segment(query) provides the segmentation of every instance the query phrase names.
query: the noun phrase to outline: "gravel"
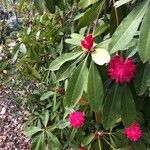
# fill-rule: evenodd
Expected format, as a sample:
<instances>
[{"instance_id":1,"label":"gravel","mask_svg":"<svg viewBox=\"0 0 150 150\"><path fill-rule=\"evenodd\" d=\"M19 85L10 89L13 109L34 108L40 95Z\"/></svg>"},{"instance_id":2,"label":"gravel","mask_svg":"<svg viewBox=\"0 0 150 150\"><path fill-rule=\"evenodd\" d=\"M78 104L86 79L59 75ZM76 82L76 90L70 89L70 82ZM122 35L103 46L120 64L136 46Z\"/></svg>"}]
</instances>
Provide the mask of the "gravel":
<instances>
[{"instance_id":1,"label":"gravel","mask_svg":"<svg viewBox=\"0 0 150 150\"><path fill-rule=\"evenodd\" d=\"M11 97L12 97L12 91L7 88L0 90L0 150L29 150L30 148L30 139L26 137L23 133L23 118L25 110L21 107L18 107Z\"/></svg>"}]
</instances>

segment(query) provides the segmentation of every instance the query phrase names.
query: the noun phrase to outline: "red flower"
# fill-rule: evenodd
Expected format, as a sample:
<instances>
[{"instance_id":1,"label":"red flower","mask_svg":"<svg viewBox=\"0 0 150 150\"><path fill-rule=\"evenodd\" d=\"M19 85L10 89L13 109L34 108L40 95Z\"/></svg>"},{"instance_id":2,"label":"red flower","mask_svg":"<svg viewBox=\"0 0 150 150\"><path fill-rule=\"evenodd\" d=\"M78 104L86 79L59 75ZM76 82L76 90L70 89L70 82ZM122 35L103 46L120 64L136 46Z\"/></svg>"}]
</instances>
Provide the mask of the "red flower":
<instances>
[{"instance_id":1,"label":"red flower","mask_svg":"<svg viewBox=\"0 0 150 150\"><path fill-rule=\"evenodd\" d=\"M79 150L86 150L82 145Z\"/></svg>"},{"instance_id":2,"label":"red flower","mask_svg":"<svg viewBox=\"0 0 150 150\"><path fill-rule=\"evenodd\" d=\"M83 39L85 40L81 40L81 44L84 51L87 52L91 52L93 47L94 41L94 39L92 35L88 35Z\"/></svg>"},{"instance_id":3,"label":"red flower","mask_svg":"<svg viewBox=\"0 0 150 150\"><path fill-rule=\"evenodd\" d=\"M130 139L130 140L135 142L139 140L142 136L143 134L139 124L137 123L132 123L130 127L124 129L124 133L126 137Z\"/></svg>"},{"instance_id":4,"label":"red flower","mask_svg":"<svg viewBox=\"0 0 150 150\"><path fill-rule=\"evenodd\" d=\"M72 127L77 128L79 128L83 126L85 122L85 117L83 112L75 111L76 112L72 112L69 117L69 121Z\"/></svg>"},{"instance_id":5,"label":"red flower","mask_svg":"<svg viewBox=\"0 0 150 150\"><path fill-rule=\"evenodd\" d=\"M115 55L110 62L108 68L108 73L111 79L116 81L116 83L119 83L130 82L134 76L134 75L136 71L136 66L131 58L127 58L125 61L124 59L121 55L120 57L116 55Z\"/></svg>"}]
</instances>

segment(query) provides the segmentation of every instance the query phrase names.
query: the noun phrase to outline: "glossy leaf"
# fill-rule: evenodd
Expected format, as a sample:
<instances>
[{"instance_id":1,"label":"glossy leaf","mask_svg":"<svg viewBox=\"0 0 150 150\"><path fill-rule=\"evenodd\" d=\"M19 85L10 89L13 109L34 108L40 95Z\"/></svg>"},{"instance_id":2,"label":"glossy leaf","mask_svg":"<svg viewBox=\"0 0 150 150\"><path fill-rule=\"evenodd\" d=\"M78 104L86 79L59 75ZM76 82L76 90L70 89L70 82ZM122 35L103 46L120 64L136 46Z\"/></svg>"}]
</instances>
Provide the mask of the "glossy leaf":
<instances>
[{"instance_id":1,"label":"glossy leaf","mask_svg":"<svg viewBox=\"0 0 150 150\"><path fill-rule=\"evenodd\" d=\"M60 142L56 136L50 132L48 130L47 135L48 136L50 141L51 141L55 148L57 148L61 149L62 146Z\"/></svg>"},{"instance_id":2,"label":"glossy leaf","mask_svg":"<svg viewBox=\"0 0 150 150\"><path fill-rule=\"evenodd\" d=\"M145 0L145 1L141 3L134 9L130 12L128 16L124 19L116 30L114 34L113 33L112 37L109 47L110 52L113 53L121 49L125 49L123 48L131 41L137 30L144 15L148 6L149 1Z\"/></svg>"},{"instance_id":3,"label":"glossy leaf","mask_svg":"<svg viewBox=\"0 0 150 150\"><path fill-rule=\"evenodd\" d=\"M58 77L58 81L60 81L64 80L69 77L70 77L70 76L75 69L76 68L76 64L80 62L83 58L85 55L85 53L83 53L74 63L70 64L71 63L67 64L68 65L63 68L63 72L61 72L61 73Z\"/></svg>"},{"instance_id":4,"label":"glossy leaf","mask_svg":"<svg viewBox=\"0 0 150 150\"><path fill-rule=\"evenodd\" d=\"M99 73L96 66L93 61L92 61L90 66L88 78L88 84L87 89L88 101L90 105L92 110L96 112L97 111L101 109L101 107L103 99L104 94L103 91L104 93L103 88L103 84Z\"/></svg>"},{"instance_id":5,"label":"glossy leaf","mask_svg":"<svg viewBox=\"0 0 150 150\"><path fill-rule=\"evenodd\" d=\"M84 79L85 77L84 78L85 72L84 74L86 67L86 65L87 57L77 68L73 73L69 81L68 86L66 91L65 100L66 104L68 107L71 106L75 105L79 100L81 97L83 93L85 81Z\"/></svg>"},{"instance_id":6,"label":"glossy leaf","mask_svg":"<svg viewBox=\"0 0 150 150\"><path fill-rule=\"evenodd\" d=\"M124 86L123 84L123 90L121 94L122 98L121 99L121 115L122 121L125 126L129 126L131 123L135 121L136 113L135 103L131 92L130 89L126 83Z\"/></svg>"},{"instance_id":7,"label":"glossy leaf","mask_svg":"<svg viewBox=\"0 0 150 150\"><path fill-rule=\"evenodd\" d=\"M144 63L148 61L150 61L150 10L149 12L150 8L150 7L149 7L142 23L140 32L139 43L139 54L142 61Z\"/></svg>"},{"instance_id":8,"label":"glossy leaf","mask_svg":"<svg viewBox=\"0 0 150 150\"><path fill-rule=\"evenodd\" d=\"M81 9L85 9L86 8L90 5L95 3L99 0L80 0L79 5L80 10Z\"/></svg>"},{"instance_id":9,"label":"glossy leaf","mask_svg":"<svg viewBox=\"0 0 150 150\"><path fill-rule=\"evenodd\" d=\"M143 95L145 92L147 88L148 84L148 80L150 80L150 64L148 63L145 64L138 67L138 72L135 77L134 84L135 89L138 95Z\"/></svg>"},{"instance_id":10,"label":"glossy leaf","mask_svg":"<svg viewBox=\"0 0 150 150\"><path fill-rule=\"evenodd\" d=\"M85 39L84 38L84 36L80 34L74 33L72 35L71 33L71 38L65 40L66 43L78 46L81 46L81 40Z\"/></svg>"},{"instance_id":11,"label":"glossy leaf","mask_svg":"<svg viewBox=\"0 0 150 150\"><path fill-rule=\"evenodd\" d=\"M102 113L103 118L102 119L104 128L107 129L111 128L117 121L120 117L120 106L121 100L122 94L121 96L122 87L118 85L113 85L112 90L108 91L106 94L105 101L104 99L104 104L103 108Z\"/></svg>"},{"instance_id":12,"label":"glossy leaf","mask_svg":"<svg viewBox=\"0 0 150 150\"><path fill-rule=\"evenodd\" d=\"M79 23L79 28L84 28L82 27L88 26L95 20L99 11L101 12L103 10L104 2L105 4L104 0L100 3L101 4L97 3L95 4L85 12L85 14L80 18Z\"/></svg>"},{"instance_id":13,"label":"glossy leaf","mask_svg":"<svg viewBox=\"0 0 150 150\"><path fill-rule=\"evenodd\" d=\"M123 5L124 4L128 3L129 2L133 0L117 0L119 1L115 2L114 7L118 8L119 7Z\"/></svg>"},{"instance_id":14,"label":"glossy leaf","mask_svg":"<svg viewBox=\"0 0 150 150\"><path fill-rule=\"evenodd\" d=\"M55 92L51 91L49 91L45 93L40 97L40 100L45 100L50 97L54 95Z\"/></svg>"},{"instance_id":15,"label":"glossy leaf","mask_svg":"<svg viewBox=\"0 0 150 150\"><path fill-rule=\"evenodd\" d=\"M94 140L95 136L95 134L91 133L93 134L91 134L84 138L84 141L83 139L82 143L84 146L88 145Z\"/></svg>"},{"instance_id":16,"label":"glossy leaf","mask_svg":"<svg viewBox=\"0 0 150 150\"><path fill-rule=\"evenodd\" d=\"M30 137L40 131L42 131L42 129L38 127L34 126L26 128L25 133L26 135Z\"/></svg>"},{"instance_id":17,"label":"glossy leaf","mask_svg":"<svg viewBox=\"0 0 150 150\"><path fill-rule=\"evenodd\" d=\"M49 70L54 71L58 70L65 62L73 60L79 57L83 52L76 52L74 53L69 53L63 54L57 58L50 64L49 69Z\"/></svg>"}]
</instances>

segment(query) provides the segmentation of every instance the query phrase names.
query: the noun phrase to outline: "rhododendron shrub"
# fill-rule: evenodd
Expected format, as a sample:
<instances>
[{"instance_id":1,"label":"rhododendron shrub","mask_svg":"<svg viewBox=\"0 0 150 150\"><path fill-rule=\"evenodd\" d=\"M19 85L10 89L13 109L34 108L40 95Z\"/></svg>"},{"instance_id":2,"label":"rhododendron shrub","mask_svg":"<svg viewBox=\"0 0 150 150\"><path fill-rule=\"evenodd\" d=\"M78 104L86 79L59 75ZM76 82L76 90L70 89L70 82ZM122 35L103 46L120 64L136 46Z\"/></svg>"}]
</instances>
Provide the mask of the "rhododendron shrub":
<instances>
[{"instance_id":1,"label":"rhododendron shrub","mask_svg":"<svg viewBox=\"0 0 150 150\"><path fill-rule=\"evenodd\" d=\"M25 100L24 102L29 111L26 124L26 134L32 138L32 149L37 150L43 150L47 149L52 150L73 150L119 150L123 149L140 150L149 149L150 133L150 64L150 28L149 21L150 15L149 6L150 0L144 0L124 1L118 0L114 1L110 0L92 0L88 1L82 0L73 1L39 0L34 0L35 7L38 11L33 18L27 17L25 19L27 23L23 24L23 28L18 35L20 39L15 47L13 59L16 67L24 77L23 82L27 78L37 81L30 86L27 86L28 95L24 96ZM24 5L29 3L25 1ZM21 45L25 45L22 49Z\"/></svg>"}]
</instances>

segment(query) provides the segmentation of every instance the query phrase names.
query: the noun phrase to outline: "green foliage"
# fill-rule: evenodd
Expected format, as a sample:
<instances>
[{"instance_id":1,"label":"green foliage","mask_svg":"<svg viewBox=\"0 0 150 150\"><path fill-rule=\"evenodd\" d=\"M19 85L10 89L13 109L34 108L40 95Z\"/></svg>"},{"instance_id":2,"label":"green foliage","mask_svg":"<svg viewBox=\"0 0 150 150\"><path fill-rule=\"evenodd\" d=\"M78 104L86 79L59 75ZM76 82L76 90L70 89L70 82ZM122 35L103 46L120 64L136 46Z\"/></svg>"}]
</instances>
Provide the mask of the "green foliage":
<instances>
[{"instance_id":1,"label":"green foliage","mask_svg":"<svg viewBox=\"0 0 150 150\"><path fill-rule=\"evenodd\" d=\"M36 150L46 150L79 149L82 145L88 150L95 150L99 149L103 150L117 150L138 149L142 150L150 148L149 144L150 138L149 100L150 96L150 34L150 25L149 21L150 15L149 11L150 0L118 0L116 1L108 0L36 0L32 1L26 0L20 0L17 6L18 13L23 19L23 23L15 38L12 31L9 37L6 35L2 51L5 55L0 62L0 73L1 80L5 79L8 85L16 92L18 103L27 109L27 114L25 118L25 134L30 137L32 141L31 149ZM100 66L95 64L92 55L96 56L96 60L99 62L106 59L104 54L100 57L101 53L94 53L95 48L107 50L111 53L111 58L115 55L120 55L124 57L131 57L137 66L135 75L130 83L117 83L110 79L108 72L108 63ZM124 134L124 129L134 122L139 122L142 128L143 134L148 136L145 136L137 142L129 141ZM69 115L71 111L80 111L84 112L86 120L82 128L76 130L70 126ZM81 45L81 42L87 34L92 34L94 38L94 45L90 53L86 52ZM10 51L9 42L16 40L16 43L11 54Z\"/></svg>"}]
</instances>

